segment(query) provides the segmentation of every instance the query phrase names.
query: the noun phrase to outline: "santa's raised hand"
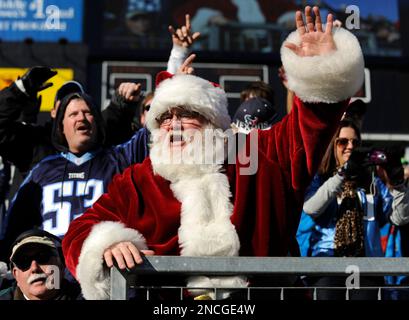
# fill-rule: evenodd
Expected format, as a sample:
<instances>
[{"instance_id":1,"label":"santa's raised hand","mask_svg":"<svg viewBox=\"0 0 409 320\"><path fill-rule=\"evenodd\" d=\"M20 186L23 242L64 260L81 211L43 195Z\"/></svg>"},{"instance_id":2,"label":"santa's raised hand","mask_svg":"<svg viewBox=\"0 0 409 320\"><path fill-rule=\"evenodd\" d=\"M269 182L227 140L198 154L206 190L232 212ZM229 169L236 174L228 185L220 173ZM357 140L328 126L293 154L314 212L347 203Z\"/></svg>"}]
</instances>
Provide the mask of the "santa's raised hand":
<instances>
[{"instance_id":1,"label":"santa's raised hand","mask_svg":"<svg viewBox=\"0 0 409 320\"><path fill-rule=\"evenodd\" d=\"M295 19L298 33L299 33L301 42L297 45L286 41L285 46L301 57L325 55L337 50L332 34L333 18L332 14L328 14L325 31L323 31L321 18L319 8L314 6L313 10L315 15L315 23L311 14L312 10L310 6L305 7L306 25L304 23L301 11L297 11Z\"/></svg>"}]
</instances>

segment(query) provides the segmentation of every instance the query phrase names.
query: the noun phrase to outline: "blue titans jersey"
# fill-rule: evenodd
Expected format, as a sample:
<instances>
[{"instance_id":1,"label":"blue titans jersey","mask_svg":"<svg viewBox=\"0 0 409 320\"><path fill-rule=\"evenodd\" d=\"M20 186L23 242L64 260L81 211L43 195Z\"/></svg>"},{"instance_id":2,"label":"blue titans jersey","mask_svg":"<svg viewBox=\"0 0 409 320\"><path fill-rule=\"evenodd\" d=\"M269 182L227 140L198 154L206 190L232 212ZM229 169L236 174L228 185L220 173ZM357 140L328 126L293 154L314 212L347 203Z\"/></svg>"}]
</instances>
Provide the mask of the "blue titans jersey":
<instances>
[{"instance_id":1,"label":"blue titans jersey","mask_svg":"<svg viewBox=\"0 0 409 320\"><path fill-rule=\"evenodd\" d=\"M6 223L2 233L2 239L12 241L23 231L36 227L40 227L51 233L61 237L65 234L71 221L79 216L97 200L103 193L107 192L107 188L114 175L121 172L132 163L142 162L148 154L147 144L148 140L148 134L146 129L141 129L127 143L107 149L102 149L84 154L80 158L70 153L63 153L47 157L37 164L32 170L21 186L12 202L6 217Z\"/></svg>"}]
</instances>

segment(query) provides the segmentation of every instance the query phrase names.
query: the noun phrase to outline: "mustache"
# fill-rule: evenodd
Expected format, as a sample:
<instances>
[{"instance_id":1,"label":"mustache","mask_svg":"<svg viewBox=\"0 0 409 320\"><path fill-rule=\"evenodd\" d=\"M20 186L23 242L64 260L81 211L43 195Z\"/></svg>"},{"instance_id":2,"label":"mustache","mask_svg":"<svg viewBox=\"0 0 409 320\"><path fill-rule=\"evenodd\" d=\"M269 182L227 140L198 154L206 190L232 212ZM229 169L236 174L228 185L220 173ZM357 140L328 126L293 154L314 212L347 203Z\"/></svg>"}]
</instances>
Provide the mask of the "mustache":
<instances>
[{"instance_id":1,"label":"mustache","mask_svg":"<svg viewBox=\"0 0 409 320\"><path fill-rule=\"evenodd\" d=\"M40 279L42 279L46 280L48 276L46 273L40 273L38 274L34 274L30 275L28 279L27 280L27 284L29 284L29 285L36 281Z\"/></svg>"}]
</instances>

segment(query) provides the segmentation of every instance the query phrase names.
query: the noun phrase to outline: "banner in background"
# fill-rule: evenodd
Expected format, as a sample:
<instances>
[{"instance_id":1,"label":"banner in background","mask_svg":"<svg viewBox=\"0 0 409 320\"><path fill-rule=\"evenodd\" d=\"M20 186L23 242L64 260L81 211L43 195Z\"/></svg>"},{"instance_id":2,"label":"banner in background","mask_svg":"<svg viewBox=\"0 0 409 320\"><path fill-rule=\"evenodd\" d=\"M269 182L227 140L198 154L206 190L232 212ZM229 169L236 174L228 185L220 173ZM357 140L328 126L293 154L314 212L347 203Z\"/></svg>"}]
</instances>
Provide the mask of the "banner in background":
<instances>
[{"instance_id":1,"label":"banner in background","mask_svg":"<svg viewBox=\"0 0 409 320\"><path fill-rule=\"evenodd\" d=\"M21 41L25 39L30 38L35 41L50 42L55 42L63 38L71 42L82 42L83 10L83 0L72 0L68 1L64 0L0 0L0 39L3 41Z\"/></svg>"},{"instance_id":2,"label":"banner in background","mask_svg":"<svg viewBox=\"0 0 409 320\"><path fill-rule=\"evenodd\" d=\"M40 94L42 97L42 102L41 106L40 111L49 111L52 109L56 92L66 81L73 80L74 76L74 71L71 69L54 69L59 73L49 80L53 83L53 86L45 90L40 92ZM8 86L14 82L17 78L25 73L29 69L19 68L0 68L0 90Z\"/></svg>"}]
</instances>

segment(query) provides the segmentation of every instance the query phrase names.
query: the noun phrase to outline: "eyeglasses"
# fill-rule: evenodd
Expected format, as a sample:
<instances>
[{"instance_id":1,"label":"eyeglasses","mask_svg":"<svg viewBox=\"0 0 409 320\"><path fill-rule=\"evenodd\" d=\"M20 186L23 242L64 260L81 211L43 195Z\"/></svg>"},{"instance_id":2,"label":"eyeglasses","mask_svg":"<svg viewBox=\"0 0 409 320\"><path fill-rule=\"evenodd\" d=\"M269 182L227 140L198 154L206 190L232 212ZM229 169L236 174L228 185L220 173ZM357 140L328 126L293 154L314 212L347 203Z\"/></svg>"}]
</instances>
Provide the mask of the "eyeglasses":
<instances>
[{"instance_id":1,"label":"eyeglasses","mask_svg":"<svg viewBox=\"0 0 409 320\"><path fill-rule=\"evenodd\" d=\"M339 146L346 147L350 141L352 143L353 147L356 147L360 145L360 141L357 139L339 138L336 139L336 144Z\"/></svg>"},{"instance_id":2,"label":"eyeglasses","mask_svg":"<svg viewBox=\"0 0 409 320\"><path fill-rule=\"evenodd\" d=\"M12 261L16 266L19 270L25 271L29 269L31 265L32 261L34 261L34 260L39 264L48 264L52 257L56 257L58 255L57 254L49 250L45 250L47 251L40 251L33 255L27 254L19 254L19 256L18 257L14 257Z\"/></svg>"},{"instance_id":3,"label":"eyeglasses","mask_svg":"<svg viewBox=\"0 0 409 320\"><path fill-rule=\"evenodd\" d=\"M183 124L187 124L191 122L200 118L201 116L198 112L190 111L182 109L173 109L173 110L165 112L160 116L156 118L156 120L159 124L161 126L169 126L171 123L174 116Z\"/></svg>"}]
</instances>

